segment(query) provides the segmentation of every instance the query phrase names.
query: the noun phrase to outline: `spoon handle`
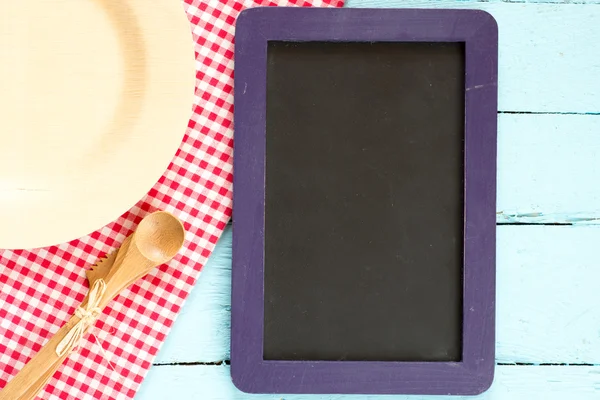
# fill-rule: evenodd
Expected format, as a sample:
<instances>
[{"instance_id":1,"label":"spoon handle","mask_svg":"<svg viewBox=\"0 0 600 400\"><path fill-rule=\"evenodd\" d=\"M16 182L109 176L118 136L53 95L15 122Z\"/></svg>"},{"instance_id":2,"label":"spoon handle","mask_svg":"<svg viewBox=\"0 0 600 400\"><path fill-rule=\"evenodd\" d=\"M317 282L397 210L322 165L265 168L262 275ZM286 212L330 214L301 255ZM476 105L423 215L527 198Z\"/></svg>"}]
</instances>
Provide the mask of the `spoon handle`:
<instances>
[{"instance_id":1,"label":"spoon handle","mask_svg":"<svg viewBox=\"0 0 600 400\"><path fill-rule=\"evenodd\" d=\"M41 375L38 380L33 383L31 387L20 397L20 400L34 400L40 392L46 385L63 363L68 356L68 353L60 358L55 362L53 366L48 369L45 374Z\"/></svg>"},{"instance_id":2,"label":"spoon handle","mask_svg":"<svg viewBox=\"0 0 600 400\"><path fill-rule=\"evenodd\" d=\"M56 350L57 345L66 335L69 331L80 319L76 316L72 316L70 320L63 326L17 374L13 379L12 378L0 393L0 398L4 400L19 400L32 399L52 376L62 363L68 354L62 357L57 355Z\"/></svg>"},{"instance_id":3,"label":"spoon handle","mask_svg":"<svg viewBox=\"0 0 600 400\"><path fill-rule=\"evenodd\" d=\"M45 385L58 369L69 355L71 351L67 351L64 355L60 356L56 353L57 347L67 334L80 320L79 316L73 315L67 323L55 333L52 337L40 350L17 374L0 392L0 399L5 400L32 400ZM108 303L126 287L133 282L128 282L124 284L117 279L109 277L106 283L106 291L99 304L99 308L103 310ZM87 304L87 297L80 307L84 308ZM84 334L91 328L88 326Z\"/></svg>"}]
</instances>

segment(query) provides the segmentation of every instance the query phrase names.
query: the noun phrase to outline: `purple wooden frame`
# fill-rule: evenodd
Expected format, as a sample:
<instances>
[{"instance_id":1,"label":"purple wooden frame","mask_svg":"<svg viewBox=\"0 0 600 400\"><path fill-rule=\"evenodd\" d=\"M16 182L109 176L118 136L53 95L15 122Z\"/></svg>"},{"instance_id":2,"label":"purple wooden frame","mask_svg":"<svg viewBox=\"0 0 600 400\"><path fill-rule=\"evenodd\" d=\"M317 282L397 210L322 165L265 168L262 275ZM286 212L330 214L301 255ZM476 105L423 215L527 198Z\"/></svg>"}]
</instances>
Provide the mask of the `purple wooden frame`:
<instances>
[{"instance_id":1,"label":"purple wooden frame","mask_svg":"<svg viewBox=\"0 0 600 400\"><path fill-rule=\"evenodd\" d=\"M493 380L495 361L495 244L497 81L497 23L488 13L472 10L372 9L319 9L274 7L246 9L238 18L236 36L234 188L231 371L233 382L241 390L253 393L346 393L379 394L438 394L471 395L485 391ZM264 280L264 229L267 41L412 42L464 42L466 58L465 95L465 187L463 319L463 353L461 362L270 361L263 358Z\"/></svg>"}]
</instances>

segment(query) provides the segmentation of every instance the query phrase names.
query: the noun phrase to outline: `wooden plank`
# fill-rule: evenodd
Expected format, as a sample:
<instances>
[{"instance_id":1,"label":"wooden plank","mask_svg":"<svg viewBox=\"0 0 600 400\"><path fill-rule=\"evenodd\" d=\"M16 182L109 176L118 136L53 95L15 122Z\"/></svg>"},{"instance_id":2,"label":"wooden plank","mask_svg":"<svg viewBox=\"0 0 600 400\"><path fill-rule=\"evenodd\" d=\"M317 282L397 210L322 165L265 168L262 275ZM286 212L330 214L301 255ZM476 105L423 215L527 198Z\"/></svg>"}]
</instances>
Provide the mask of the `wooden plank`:
<instances>
[{"instance_id":1,"label":"wooden plank","mask_svg":"<svg viewBox=\"0 0 600 400\"><path fill-rule=\"evenodd\" d=\"M480 396L470 397L418 396L418 400L468 400L472 399L483 400L529 400L533 399L556 400L574 399L581 400L597 400L600 396L600 366L575 367L555 366L498 366L494 383L489 391ZM136 397L136 400L161 400L165 399L232 400L354 400L414 400L415 396L384 396L302 395L247 395L236 389L231 382L228 366L153 366Z\"/></svg>"},{"instance_id":2,"label":"wooden plank","mask_svg":"<svg viewBox=\"0 0 600 400\"><path fill-rule=\"evenodd\" d=\"M590 183L600 181L600 164L598 160L600 153L600 116L578 115L560 115L500 114L498 122L498 170L497 221L501 223L600 223L600 185Z\"/></svg>"},{"instance_id":3,"label":"wooden plank","mask_svg":"<svg viewBox=\"0 0 600 400\"><path fill-rule=\"evenodd\" d=\"M596 44L600 41L600 7L596 4L548 4L517 2L483 2L450 0L438 1L395 0L347 0L347 7L376 7L467 8L482 9L492 14L499 23L499 109L505 111L559 112L596 113L600 112L600 55Z\"/></svg>"},{"instance_id":4,"label":"wooden plank","mask_svg":"<svg viewBox=\"0 0 600 400\"><path fill-rule=\"evenodd\" d=\"M497 361L503 363L579 363L600 364L600 297L597 292L600 270L597 247L600 242L600 226L499 226L498 230L497 295ZM228 226L203 272L198 283L155 362L160 364L171 363L216 362L229 359L229 332L231 228Z\"/></svg>"},{"instance_id":5,"label":"wooden plank","mask_svg":"<svg viewBox=\"0 0 600 400\"><path fill-rule=\"evenodd\" d=\"M155 363L172 363L225 360L229 358L231 271L231 226L227 226L203 270L197 283L188 297L173 327L155 360Z\"/></svg>"},{"instance_id":6,"label":"wooden plank","mask_svg":"<svg viewBox=\"0 0 600 400\"><path fill-rule=\"evenodd\" d=\"M597 291L600 274L600 262L597 249L600 242L600 226L502 226L498 228L497 253L497 362L550 363L583 363L600 364L600 298Z\"/></svg>"}]
</instances>

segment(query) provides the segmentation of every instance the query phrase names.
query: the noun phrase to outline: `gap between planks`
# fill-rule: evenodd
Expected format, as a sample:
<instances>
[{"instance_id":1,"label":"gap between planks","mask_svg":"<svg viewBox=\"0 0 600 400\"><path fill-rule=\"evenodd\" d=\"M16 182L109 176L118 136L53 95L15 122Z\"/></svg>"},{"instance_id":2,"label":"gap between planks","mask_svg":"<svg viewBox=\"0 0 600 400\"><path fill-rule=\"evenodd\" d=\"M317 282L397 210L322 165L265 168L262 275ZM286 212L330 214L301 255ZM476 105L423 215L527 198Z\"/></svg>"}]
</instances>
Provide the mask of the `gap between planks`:
<instances>
[{"instance_id":1,"label":"gap between planks","mask_svg":"<svg viewBox=\"0 0 600 400\"><path fill-rule=\"evenodd\" d=\"M499 110L498 114L514 114L537 115L577 115L596 116L600 116L600 112L571 112L567 111L563 112L555 111L505 111Z\"/></svg>"},{"instance_id":2,"label":"gap between planks","mask_svg":"<svg viewBox=\"0 0 600 400\"><path fill-rule=\"evenodd\" d=\"M497 366L528 366L549 367L558 366L562 367L566 366L573 367L589 367L600 366L600 364L582 363L538 363L540 364L532 363L524 363L520 362L510 363L502 362L504 363L496 363ZM230 360L223 360L225 361L207 362L184 362L162 363L155 363L152 365L156 367L175 366L217 366L230 365Z\"/></svg>"}]
</instances>

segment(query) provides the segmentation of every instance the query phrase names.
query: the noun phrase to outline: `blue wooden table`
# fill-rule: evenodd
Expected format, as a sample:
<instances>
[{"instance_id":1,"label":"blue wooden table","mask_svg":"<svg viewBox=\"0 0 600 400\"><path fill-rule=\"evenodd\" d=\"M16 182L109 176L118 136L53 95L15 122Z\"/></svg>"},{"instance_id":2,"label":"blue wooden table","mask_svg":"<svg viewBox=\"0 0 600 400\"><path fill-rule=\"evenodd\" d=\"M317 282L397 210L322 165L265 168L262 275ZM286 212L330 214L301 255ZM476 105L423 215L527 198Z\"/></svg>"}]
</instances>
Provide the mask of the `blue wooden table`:
<instances>
[{"instance_id":1,"label":"blue wooden table","mask_svg":"<svg viewBox=\"0 0 600 400\"><path fill-rule=\"evenodd\" d=\"M520 2L516 0L480 2L476 1L349 0L349 7L432 7L485 9L496 17L500 29L498 174L497 243L497 358L496 379L491 389L476 399L510 400L553 399L577 400L600 399L600 0L574 1ZM231 231L228 227L210 259L138 395L137 400L189 399L324 400L349 400L416 399L408 396L317 396L247 395L240 392L230 383L229 368Z\"/></svg>"}]
</instances>

